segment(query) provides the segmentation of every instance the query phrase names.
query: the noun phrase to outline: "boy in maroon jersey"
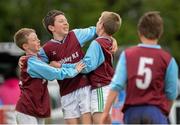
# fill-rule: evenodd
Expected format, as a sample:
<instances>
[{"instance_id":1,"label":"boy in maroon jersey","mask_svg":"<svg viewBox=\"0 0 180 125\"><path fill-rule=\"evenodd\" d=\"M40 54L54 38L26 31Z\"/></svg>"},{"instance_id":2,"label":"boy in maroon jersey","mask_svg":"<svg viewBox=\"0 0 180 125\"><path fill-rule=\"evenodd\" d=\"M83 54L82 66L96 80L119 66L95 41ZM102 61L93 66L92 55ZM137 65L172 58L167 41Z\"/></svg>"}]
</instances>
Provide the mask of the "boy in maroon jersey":
<instances>
[{"instance_id":1,"label":"boy in maroon jersey","mask_svg":"<svg viewBox=\"0 0 180 125\"><path fill-rule=\"evenodd\" d=\"M106 11L102 12L100 17L96 25L96 30L98 37L94 40L91 43L83 59L84 63L85 61L86 66L82 72L85 73L89 73L88 76L89 79L91 84L91 111L93 119L93 124L99 124L100 120L99 118L101 117L107 97L107 95L109 91L109 85L114 73L113 64L113 56L111 50L113 43L112 38L111 40L112 35L118 31L121 25L121 19L120 15L114 12L113 12ZM109 118L110 120L110 115Z\"/></svg>"},{"instance_id":2,"label":"boy in maroon jersey","mask_svg":"<svg viewBox=\"0 0 180 125\"><path fill-rule=\"evenodd\" d=\"M168 124L168 117L171 107L172 102L176 99L177 95L177 91L178 71L177 64L174 58L167 52L162 49L158 44L158 40L161 36L163 32L163 21L161 17L158 12L148 12L143 15L139 21L138 26L138 31L139 37L142 43L137 46L126 49L121 55L118 63L116 69L115 74L112 80L111 84L111 88L110 92L108 96L108 100L106 104L105 109L101 118L101 123L106 123L106 119L109 113L110 108L116 97L118 92L126 88L126 98L125 103L123 108L124 116L124 120L125 124Z\"/></svg>"},{"instance_id":3,"label":"boy in maroon jersey","mask_svg":"<svg viewBox=\"0 0 180 125\"><path fill-rule=\"evenodd\" d=\"M47 41L43 47L40 51L40 56L44 58L44 61L48 63L52 61L58 61L60 65L61 64L66 63L76 63L80 61L84 56L82 49L81 49L86 42L91 40L92 39L96 36L96 31L95 27L91 27L83 29L75 29L71 31L69 31L69 24L63 12L56 10L52 10L47 13L43 20L43 24L46 29L53 37L51 40ZM58 80L58 81L60 88L60 92L62 108L65 121L68 124L80 124L80 120L82 124L91 124L90 103L90 86L88 81L85 75L83 74L78 74L76 77L62 80Z\"/></svg>"},{"instance_id":4,"label":"boy in maroon jersey","mask_svg":"<svg viewBox=\"0 0 180 125\"><path fill-rule=\"evenodd\" d=\"M50 115L50 102L49 95L47 87L47 80L52 80L57 79L61 80L65 78L69 78L73 77L79 73L84 67L82 63L78 63L74 69L74 67L64 68L63 66L60 68L56 68L52 67L41 61L38 54L40 47L40 41L37 36L34 30L32 29L26 28L22 28L16 32L14 36L14 40L17 46L23 50L25 51L26 55L24 60L23 61L24 64L21 69L20 74L20 78L21 82L20 86L21 92L20 98L17 103L16 106L16 114L17 123L20 124L44 124L44 118L49 117Z\"/></svg>"}]
</instances>

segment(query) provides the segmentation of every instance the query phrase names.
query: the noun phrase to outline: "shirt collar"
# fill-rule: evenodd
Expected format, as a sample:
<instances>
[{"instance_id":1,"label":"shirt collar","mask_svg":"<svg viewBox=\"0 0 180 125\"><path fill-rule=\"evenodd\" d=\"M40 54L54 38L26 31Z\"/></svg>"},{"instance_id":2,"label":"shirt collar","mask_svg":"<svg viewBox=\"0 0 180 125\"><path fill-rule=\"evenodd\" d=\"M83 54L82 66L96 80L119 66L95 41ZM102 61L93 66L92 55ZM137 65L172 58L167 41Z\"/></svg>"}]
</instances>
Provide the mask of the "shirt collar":
<instances>
[{"instance_id":1,"label":"shirt collar","mask_svg":"<svg viewBox=\"0 0 180 125\"><path fill-rule=\"evenodd\" d=\"M144 44L142 43L137 45L141 47L152 48L161 49L161 46L160 45L156 45Z\"/></svg>"},{"instance_id":2,"label":"shirt collar","mask_svg":"<svg viewBox=\"0 0 180 125\"><path fill-rule=\"evenodd\" d=\"M100 38L107 39L107 40L112 42L111 38L108 36L100 36L96 39Z\"/></svg>"}]
</instances>

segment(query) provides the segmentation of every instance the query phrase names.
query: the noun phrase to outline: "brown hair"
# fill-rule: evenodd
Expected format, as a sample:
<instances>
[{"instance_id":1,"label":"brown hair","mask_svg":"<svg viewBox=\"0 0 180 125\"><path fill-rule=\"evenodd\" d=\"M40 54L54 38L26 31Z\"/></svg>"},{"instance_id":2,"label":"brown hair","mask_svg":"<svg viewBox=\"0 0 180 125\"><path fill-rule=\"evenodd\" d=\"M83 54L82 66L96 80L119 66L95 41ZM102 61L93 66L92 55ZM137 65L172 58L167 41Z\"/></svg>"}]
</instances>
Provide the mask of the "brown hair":
<instances>
[{"instance_id":1,"label":"brown hair","mask_svg":"<svg viewBox=\"0 0 180 125\"><path fill-rule=\"evenodd\" d=\"M53 33L48 29L49 24L50 25L54 26L55 17L59 15L63 15L65 14L61 11L57 10L52 10L48 12L47 15L43 18L42 22L45 29L51 34Z\"/></svg>"},{"instance_id":2,"label":"brown hair","mask_svg":"<svg viewBox=\"0 0 180 125\"><path fill-rule=\"evenodd\" d=\"M149 39L156 39L160 38L163 32L163 21L160 15L159 16L159 12L155 11L150 11L152 12L148 12L143 15L140 19L138 25L138 32L145 37Z\"/></svg>"},{"instance_id":3,"label":"brown hair","mask_svg":"<svg viewBox=\"0 0 180 125\"><path fill-rule=\"evenodd\" d=\"M35 30L33 29L27 28L23 28L19 30L15 33L14 37L14 41L18 47L24 50L23 48L23 44L26 43L27 43L28 39L27 38L31 33L35 33Z\"/></svg>"},{"instance_id":4,"label":"brown hair","mask_svg":"<svg viewBox=\"0 0 180 125\"><path fill-rule=\"evenodd\" d=\"M112 35L119 30L119 29L121 25L121 18L119 14L112 12L104 11L103 13L102 11L101 18L102 16L101 21L103 24L104 29L107 34Z\"/></svg>"}]
</instances>

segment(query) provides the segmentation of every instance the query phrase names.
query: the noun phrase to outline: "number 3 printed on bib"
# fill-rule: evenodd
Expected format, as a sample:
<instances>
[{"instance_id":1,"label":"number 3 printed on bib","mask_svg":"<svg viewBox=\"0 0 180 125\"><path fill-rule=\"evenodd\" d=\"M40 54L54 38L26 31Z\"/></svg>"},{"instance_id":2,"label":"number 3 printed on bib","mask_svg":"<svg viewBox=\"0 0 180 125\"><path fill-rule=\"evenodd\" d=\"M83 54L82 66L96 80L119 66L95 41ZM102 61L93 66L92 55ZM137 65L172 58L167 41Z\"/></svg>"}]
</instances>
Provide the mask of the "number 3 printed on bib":
<instances>
[{"instance_id":1,"label":"number 3 printed on bib","mask_svg":"<svg viewBox=\"0 0 180 125\"><path fill-rule=\"evenodd\" d=\"M153 59L151 58L144 57L140 57L140 59L138 69L137 75L140 76L144 76L144 80L139 78L136 79L136 84L137 88L142 89L147 89L149 86L151 82L152 78L152 71L150 67L147 67L147 63L148 65L152 65L153 63Z\"/></svg>"}]
</instances>

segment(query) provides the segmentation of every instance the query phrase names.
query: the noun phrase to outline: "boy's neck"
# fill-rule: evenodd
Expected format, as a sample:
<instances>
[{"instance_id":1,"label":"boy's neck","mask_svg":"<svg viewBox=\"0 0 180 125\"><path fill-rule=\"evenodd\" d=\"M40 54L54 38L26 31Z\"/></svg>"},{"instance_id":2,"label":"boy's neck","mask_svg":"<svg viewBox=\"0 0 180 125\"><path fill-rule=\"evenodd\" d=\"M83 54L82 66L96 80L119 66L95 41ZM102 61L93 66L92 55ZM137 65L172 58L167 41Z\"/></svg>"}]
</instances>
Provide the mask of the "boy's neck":
<instances>
[{"instance_id":1,"label":"boy's neck","mask_svg":"<svg viewBox=\"0 0 180 125\"><path fill-rule=\"evenodd\" d=\"M158 41L158 39L148 39L142 36L141 35L140 39L143 44L156 45L157 45Z\"/></svg>"},{"instance_id":2,"label":"boy's neck","mask_svg":"<svg viewBox=\"0 0 180 125\"><path fill-rule=\"evenodd\" d=\"M97 36L108 39L110 41L112 41L111 37L113 36L106 34L108 33L103 32L101 33Z\"/></svg>"},{"instance_id":3,"label":"boy's neck","mask_svg":"<svg viewBox=\"0 0 180 125\"><path fill-rule=\"evenodd\" d=\"M62 41L65 37L65 35L63 35L53 34L53 39L58 41Z\"/></svg>"},{"instance_id":4,"label":"boy's neck","mask_svg":"<svg viewBox=\"0 0 180 125\"><path fill-rule=\"evenodd\" d=\"M108 34L104 32L101 32L97 35L100 37L111 37L111 35L108 35Z\"/></svg>"}]
</instances>

